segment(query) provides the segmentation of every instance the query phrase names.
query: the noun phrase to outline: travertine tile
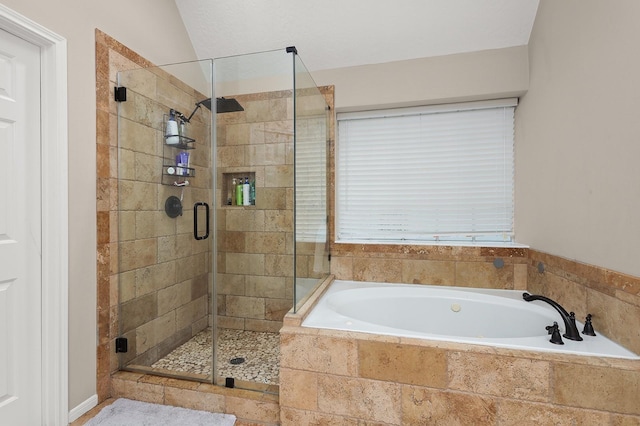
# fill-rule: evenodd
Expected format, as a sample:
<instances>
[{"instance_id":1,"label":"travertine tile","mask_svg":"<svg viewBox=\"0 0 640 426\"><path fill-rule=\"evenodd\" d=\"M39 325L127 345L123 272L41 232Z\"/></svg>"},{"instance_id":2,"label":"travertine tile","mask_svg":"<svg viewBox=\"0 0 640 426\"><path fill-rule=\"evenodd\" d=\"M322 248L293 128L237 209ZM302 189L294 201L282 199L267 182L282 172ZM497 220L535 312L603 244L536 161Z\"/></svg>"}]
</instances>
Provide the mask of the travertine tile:
<instances>
[{"instance_id":1,"label":"travertine tile","mask_svg":"<svg viewBox=\"0 0 640 426\"><path fill-rule=\"evenodd\" d=\"M158 314L162 315L188 303L192 301L190 290L190 281L186 281L172 286L167 287L157 292L158 308Z\"/></svg>"},{"instance_id":2,"label":"travertine tile","mask_svg":"<svg viewBox=\"0 0 640 426\"><path fill-rule=\"evenodd\" d=\"M164 402L164 386L155 384L143 383L122 379L118 377L112 377L111 381L112 393L112 397L120 397L132 399L140 401L161 404Z\"/></svg>"},{"instance_id":3,"label":"travertine tile","mask_svg":"<svg viewBox=\"0 0 640 426\"><path fill-rule=\"evenodd\" d=\"M498 405L498 424L508 426L547 426L600 425L608 425L610 421L610 414L605 412L590 410L584 410L547 404L504 399Z\"/></svg>"},{"instance_id":4,"label":"travertine tile","mask_svg":"<svg viewBox=\"0 0 640 426\"><path fill-rule=\"evenodd\" d=\"M316 373L307 372L299 370L295 370L284 368L280 368L280 381L288 385L280 389L280 404L287 407L308 410L317 410L317 391L318 381Z\"/></svg>"},{"instance_id":5,"label":"travertine tile","mask_svg":"<svg viewBox=\"0 0 640 426\"><path fill-rule=\"evenodd\" d=\"M157 243L156 239L146 239L142 240L126 241L119 244L120 256L120 260L119 267L122 272L153 265L156 261L157 253Z\"/></svg>"},{"instance_id":6,"label":"travertine tile","mask_svg":"<svg viewBox=\"0 0 640 426\"><path fill-rule=\"evenodd\" d=\"M276 232L280 233L287 232L291 232L293 228L293 212L290 210L265 210L265 231L270 232Z\"/></svg>"},{"instance_id":7,"label":"travertine tile","mask_svg":"<svg viewBox=\"0 0 640 426\"><path fill-rule=\"evenodd\" d=\"M640 355L640 307L632 304L627 303L591 289L587 289L587 312L593 315L592 320L596 333L600 332L625 347ZM584 318L579 318L581 322L584 322Z\"/></svg>"},{"instance_id":8,"label":"travertine tile","mask_svg":"<svg viewBox=\"0 0 640 426\"><path fill-rule=\"evenodd\" d=\"M514 276L513 289L522 290L527 290L527 264L513 264L514 272Z\"/></svg>"},{"instance_id":9,"label":"travertine tile","mask_svg":"<svg viewBox=\"0 0 640 426\"><path fill-rule=\"evenodd\" d=\"M320 413L312 411L308 411L300 410L288 407L281 407L281 426L288 426L312 425L317 426L334 426L338 425L343 426L381 426L383 423L364 421L352 418L324 413Z\"/></svg>"},{"instance_id":10,"label":"travertine tile","mask_svg":"<svg viewBox=\"0 0 640 426\"><path fill-rule=\"evenodd\" d=\"M229 231L219 230L217 235L218 239L218 249L225 252L245 252L245 247L246 233L241 231Z\"/></svg>"},{"instance_id":11,"label":"travertine tile","mask_svg":"<svg viewBox=\"0 0 640 426\"><path fill-rule=\"evenodd\" d=\"M176 332L176 317L174 312L171 312L142 325L136 329L136 353L141 354L169 337Z\"/></svg>"},{"instance_id":12,"label":"travertine tile","mask_svg":"<svg viewBox=\"0 0 640 426\"><path fill-rule=\"evenodd\" d=\"M402 260L402 277L401 282L408 283L442 285L455 285L455 262L449 261L410 260Z\"/></svg>"},{"instance_id":13,"label":"travertine tile","mask_svg":"<svg viewBox=\"0 0 640 426\"><path fill-rule=\"evenodd\" d=\"M157 262L169 262L177 259L186 257L192 255L192 242L193 236L188 234L173 234L175 235L164 236L157 238L158 250Z\"/></svg>"},{"instance_id":14,"label":"travertine tile","mask_svg":"<svg viewBox=\"0 0 640 426\"><path fill-rule=\"evenodd\" d=\"M358 257L353 259L353 279L357 281L390 282L401 282L402 278L402 261L395 259L390 259L368 258Z\"/></svg>"},{"instance_id":15,"label":"travertine tile","mask_svg":"<svg viewBox=\"0 0 640 426\"><path fill-rule=\"evenodd\" d=\"M176 230L176 224L175 219L168 217L164 211L137 211L135 214L135 235L137 239L151 238L161 236L165 236L175 234Z\"/></svg>"},{"instance_id":16,"label":"travertine tile","mask_svg":"<svg viewBox=\"0 0 640 426\"><path fill-rule=\"evenodd\" d=\"M233 231L249 232L253 231L265 231L265 215L264 211L247 208L235 208L226 211L226 231Z\"/></svg>"},{"instance_id":17,"label":"travertine tile","mask_svg":"<svg viewBox=\"0 0 640 426\"><path fill-rule=\"evenodd\" d=\"M274 188L293 187L293 167L290 165L276 165L272 166L265 166L265 188Z\"/></svg>"},{"instance_id":18,"label":"travertine tile","mask_svg":"<svg viewBox=\"0 0 640 426\"><path fill-rule=\"evenodd\" d=\"M550 397L550 385L549 381L550 367L549 362L518 358L471 353L451 352L449 356L449 388L486 395L491 395L536 401L548 401Z\"/></svg>"},{"instance_id":19,"label":"travertine tile","mask_svg":"<svg viewBox=\"0 0 640 426\"><path fill-rule=\"evenodd\" d=\"M254 400L243 398L228 396L226 398L226 412L235 415L239 418L248 419L253 419L267 423L275 423L279 422L279 405L277 402L264 400Z\"/></svg>"},{"instance_id":20,"label":"travertine tile","mask_svg":"<svg viewBox=\"0 0 640 426\"><path fill-rule=\"evenodd\" d=\"M188 303L180 307L176 311L176 329L179 330L191 325L192 323L208 314L208 298L205 296Z\"/></svg>"},{"instance_id":21,"label":"travertine tile","mask_svg":"<svg viewBox=\"0 0 640 426\"><path fill-rule=\"evenodd\" d=\"M165 404L197 410L212 412L225 412L226 407L225 400L225 396L212 393L200 392L196 390L185 389L177 387L166 386L165 389Z\"/></svg>"},{"instance_id":22,"label":"travertine tile","mask_svg":"<svg viewBox=\"0 0 640 426\"><path fill-rule=\"evenodd\" d=\"M268 144L293 142L294 130L293 121L289 120L285 120L283 121L272 121L264 123L265 141Z\"/></svg>"},{"instance_id":23,"label":"travertine tile","mask_svg":"<svg viewBox=\"0 0 640 426\"><path fill-rule=\"evenodd\" d=\"M260 166L265 165L277 165L286 164L286 156L287 152L285 143L271 143L267 144L246 145L245 149L245 159L248 164L256 165Z\"/></svg>"},{"instance_id":24,"label":"travertine tile","mask_svg":"<svg viewBox=\"0 0 640 426\"><path fill-rule=\"evenodd\" d=\"M287 208L287 193L286 188L256 188L256 208L268 210L281 210Z\"/></svg>"},{"instance_id":25,"label":"travertine tile","mask_svg":"<svg viewBox=\"0 0 640 426\"><path fill-rule=\"evenodd\" d=\"M152 265L135 270L135 292L137 298L148 293L162 289L175 284L176 280L176 267L175 262L166 262Z\"/></svg>"},{"instance_id":26,"label":"travertine tile","mask_svg":"<svg viewBox=\"0 0 640 426\"><path fill-rule=\"evenodd\" d=\"M326 375L318 375L318 408L323 412L354 417L362 419L389 423L396 425L400 424L402 407L401 400L401 386L395 383L364 379L359 379Z\"/></svg>"},{"instance_id":27,"label":"travertine tile","mask_svg":"<svg viewBox=\"0 0 640 426\"><path fill-rule=\"evenodd\" d=\"M366 341L360 341L358 345L359 367L359 377L395 382L427 386L435 388L444 388L447 383L447 355L445 350L389 343Z\"/></svg>"},{"instance_id":28,"label":"travertine tile","mask_svg":"<svg viewBox=\"0 0 640 426\"><path fill-rule=\"evenodd\" d=\"M330 272L339 280L353 280L353 257L348 257L338 256L332 255L331 262L331 268Z\"/></svg>"},{"instance_id":29,"label":"travertine tile","mask_svg":"<svg viewBox=\"0 0 640 426\"><path fill-rule=\"evenodd\" d=\"M611 426L640 426L640 416L631 416L613 414L612 419Z\"/></svg>"},{"instance_id":30,"label":"travertine tile","mask_svg":"<svg viewBox=\"0 0 640 426\"><path fill-rule=\"evenodd\" d=\"M286 298L287 291L286 290L287 283L285 277L269 276L246 276L246 296L256 297L273 298L281 299Z\"/></svg>"},{"instance_id":31,"label":"travertine tile","mask_svg":"<svg viewBox=\"0 0 640 426\"><path fill-rule=\"evenodd\" d=\"M265 299L261 298L229 295L226 299L226 312L228 316L248 318L263 319L265 318Z\"/></svg>"},{"instance_id":32,"label":"travertine tile","mask_svg":"<svg viewBox=\"0 0 640 426\"><path fill-rule=\"evenodd\" d=\"M445 426L462 425L496 425L498 403L495 399L469 394L446 391L440 391L426 388L411 386L402 386L402 425L441 425Z\"/></svg>"},{"instance_id":33,"label":"travertine tile","mask_svg":"<svg viewBox=\"0 0 640 426\"><path fill-rule=\"evenodd\" d=\"M513 288L513 265L506 264L500 269L496 268L493 263L481 262L456 262L456 272L455 285L463 287L485 288L509 289Z\"/></svg>"},{"instance_id":34,"label":"travertine tile","mask_svg":"<svg viewBox=\"0 0 640 426\"><path fill-rule=\"evenodd\" d=\"M208 273L207 253L199 253L191 256L175 260L176 266L176 276L178 280L185 280L197 277Z\"/></svg>"},{"instance_id":35,"label":"travertine tile","mask_svg":"<svg viewBox=\"0 0 640 426\"><path fill-rule=\"evenodd\" d=\"M243 146L220 146L217 148L218 158L218 167L234 167L241 166L245 165L245 151Z\"/></svg>"},{"instance_id":36,"label":"travertine tile","mask_svg":"<svg viewBox=\"0 0 640 426\"><path fill-rule=\"evenodd\" d=\"M134 299L121 305L120 315L122 322L122 332L126 332L152 320L157 317L157 297L155 293L152 293L147 295Z\"/></svg>"},{"instance_id":37,"label":"travertine tile","mask_svg":"<svg viewBox=\"0 0 640 426\"><path fill-rule=\"evenodd\" d=\"M281 365L288 368L341 375L354 376L357 371L357 343L351 340L295 334L281 334Z\"/></svg>"},{"instance_id":38,"label":"travertine tile","mask_svg":"<svg viewBox=\"0 0 640 426\"><path fill-rule=\"evenodd\" d=\"M278 298L280 299L265 299L265 318L266 320L282 322L284 315L293 307L293 303L291 299Z\"/></svg>"},{"instance_id":39,"label":"travertine tile","mask_svg":"<svg viewBox=\"0 0 640 426\"><path fill-rule=\"evenodd\" d=\"M218 146L244 145L250 143L251 133L251 124L245 123L236 123L238 124L218 125Z\"/></svg>"},{"instance_id":40,"label":"travertine tile","mask_svg":"<svg viewBox=\"0 0 640 426\"><path fill-rule=\"evenodd\" d=\"M291 277L294 275L293 266L293 259L291 255L264 254L265 261L265 265L264 274L270 276Z\"/></svg>"},{"instance_id":41,"label":"travertine tile","mask_svg":"<svg viewBox=\"0 0 640 426\"><path fill-rule=\"evenodd\" d=\"M128 119L119 119L120 133L128 136L119 139L119 148L126 150L154 155L158 155L157 143L149 143L149 141L156 141L160 136L158 131L150 127Z\"/></svg>"},{"instance_id":42,"label":"travertine tile","mask_svg":"<svg viewBox=\"0 0 640 426\"><path fill-rule=\"evenodd\" d=\"M552 379L554 384L553 393L553 402L558 404L584 408L605 410L625 414L640 415L640 371L633 371L574 364L557 363L554 367Z\"/></svg>"}]
</instances>

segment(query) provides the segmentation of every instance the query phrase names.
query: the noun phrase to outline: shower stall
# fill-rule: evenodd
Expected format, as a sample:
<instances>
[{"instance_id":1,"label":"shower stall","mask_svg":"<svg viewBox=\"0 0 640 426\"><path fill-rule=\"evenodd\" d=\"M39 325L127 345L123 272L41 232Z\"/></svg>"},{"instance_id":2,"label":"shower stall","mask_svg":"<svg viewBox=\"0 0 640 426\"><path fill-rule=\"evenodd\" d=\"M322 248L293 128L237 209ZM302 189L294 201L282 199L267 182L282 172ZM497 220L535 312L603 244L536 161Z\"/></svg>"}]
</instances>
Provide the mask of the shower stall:
<instances>
[{"instance_id":1,"label":"shower stall","mask_svg":"<svg viewBox=\"0 0 640 426\"><path fill-rule=\"evenodd\" d=\"M142 372L252 389L278 385L279 330L285 314L328 274L326 173L329 112L324 96L316 86L293 46L285 49L238 56L121 71L117 75L118 141L118 337L116 341L120 369Z\"/></svg>"}]
</instances>

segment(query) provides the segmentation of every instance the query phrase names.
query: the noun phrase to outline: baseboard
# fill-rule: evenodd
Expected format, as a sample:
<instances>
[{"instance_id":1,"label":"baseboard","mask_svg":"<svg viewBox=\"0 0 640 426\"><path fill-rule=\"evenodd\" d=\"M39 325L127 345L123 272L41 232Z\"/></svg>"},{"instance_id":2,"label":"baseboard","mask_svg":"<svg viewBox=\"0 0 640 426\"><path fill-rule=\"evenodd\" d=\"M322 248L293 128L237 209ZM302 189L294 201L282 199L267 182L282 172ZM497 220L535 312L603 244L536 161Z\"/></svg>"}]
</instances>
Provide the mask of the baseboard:
<instances>
[{"instance_id":1,"label":"baseboard","mask_svg":"<svg viewBox=\"0 0 640 426\"><path fill-rule=\"evenodd\" d=\"M79 418L84 414L93 408L98 405L98 398L97 393L69 411L68 419L69 423L73 422Z\"/></svg>"}]
</instances>

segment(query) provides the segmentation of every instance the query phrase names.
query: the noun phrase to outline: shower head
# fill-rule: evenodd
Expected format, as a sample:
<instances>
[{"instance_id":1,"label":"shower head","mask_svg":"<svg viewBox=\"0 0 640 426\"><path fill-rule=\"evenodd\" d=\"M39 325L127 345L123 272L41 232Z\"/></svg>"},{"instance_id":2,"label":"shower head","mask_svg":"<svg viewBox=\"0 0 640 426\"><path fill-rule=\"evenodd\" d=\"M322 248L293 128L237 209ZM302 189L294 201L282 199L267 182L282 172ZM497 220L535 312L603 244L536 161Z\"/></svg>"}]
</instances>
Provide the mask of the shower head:
<instances>
[{"instance_id":1,"label":"shower head","mask_svg":"<svg viewBox=\"0 0 640 426\"><path fill-rule=\"evenodd\" d=\"M221 97L216 99L216 113L222 113L244 111L244 109L235 98L227 98ZM192 113L185 120L186 122L190 122L190 120L198 109L202 106L204 106L211 111L211 107L212 99L208 98L203 100L196 103L196 106Z\"/></svg>"},{"instance_id":2,"label":"shower head","mask_svg":"<svg viewBox=\"0 0 640 426\"><path fill-rule=\"evenodd\" d=\"M222 113L233 112L244 111L244 109L235 98L228 98L220 97L216 99L216 109L217 113ZM208 99L208 105L204 104L207 108L211 109L211 99Z\"/></svg>"}]
</instances>

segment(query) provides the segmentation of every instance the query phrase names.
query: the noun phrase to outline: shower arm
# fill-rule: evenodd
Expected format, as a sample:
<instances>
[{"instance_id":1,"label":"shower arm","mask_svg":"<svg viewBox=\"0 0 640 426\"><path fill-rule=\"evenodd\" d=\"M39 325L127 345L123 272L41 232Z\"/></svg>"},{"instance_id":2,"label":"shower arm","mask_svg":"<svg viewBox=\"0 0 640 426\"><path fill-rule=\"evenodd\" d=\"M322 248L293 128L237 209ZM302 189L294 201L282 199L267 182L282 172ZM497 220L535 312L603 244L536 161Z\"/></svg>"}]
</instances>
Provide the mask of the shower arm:
<instances>
[{"instance_id":1,"label":"shower arm","mask_svg":"<svg viewBox=\"0 0 640 426\"><path fill-rule=\"evenodd\" d=\"M196 102L196 106L192 113L190 114L188 118L184 118L185 123L189 123L191 119L198 110L202 105L203 103L207 101L208 100L204 100L197 103Z\"/></svg>"}]
</instances>

